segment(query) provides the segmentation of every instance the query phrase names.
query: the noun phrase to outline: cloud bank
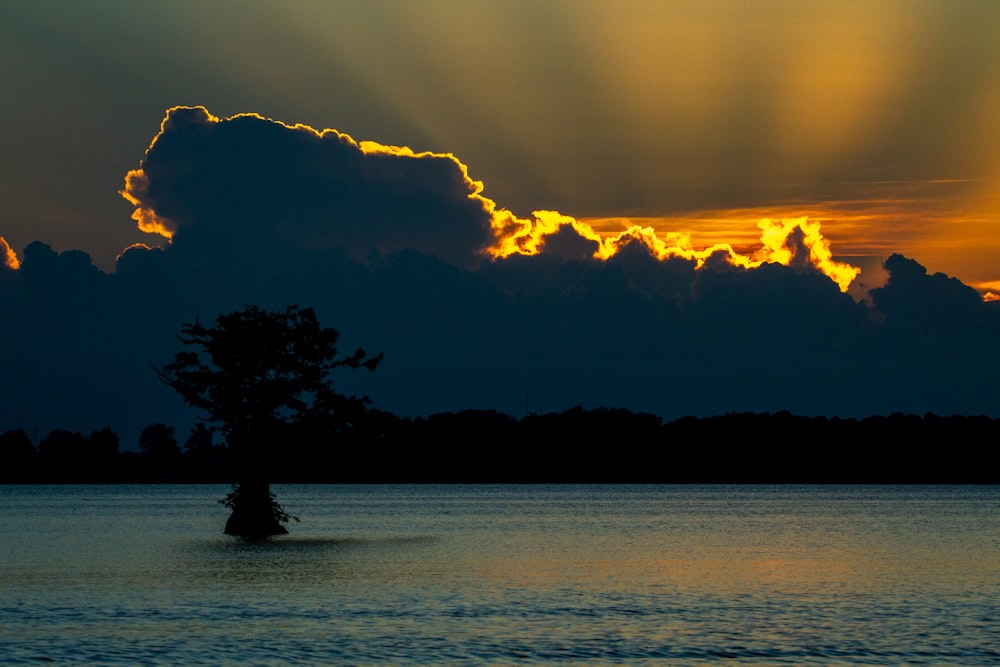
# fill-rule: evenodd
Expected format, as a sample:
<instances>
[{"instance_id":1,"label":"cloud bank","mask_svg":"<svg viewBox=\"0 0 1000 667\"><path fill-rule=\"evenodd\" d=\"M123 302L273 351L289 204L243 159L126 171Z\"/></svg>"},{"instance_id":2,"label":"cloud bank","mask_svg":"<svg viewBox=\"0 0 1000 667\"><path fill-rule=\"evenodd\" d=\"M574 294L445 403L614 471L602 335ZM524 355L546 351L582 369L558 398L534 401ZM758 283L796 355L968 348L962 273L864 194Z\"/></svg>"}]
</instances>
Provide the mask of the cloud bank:
<instances>
[{"instance_id":1,"label":"cloud bank","mask_svg":"<svg viewBox=\"0 0 1000 667\"><path fill-rule=\"evenodd\" d=\"M178 107L168 111L139 168L128 173L122 194L137 207L133 217L143 230L168 236L180 250L261 249L262 244L295 250L339 247L360 258L373 249L383 253L412 248L454 262L465 262L490 244L489 217L484 200L476 196L483 186L469 178L463 165L450 154L414 153L410 149L357 141L332 129L319 132L303 125L289 126L251 113L220 120L202 107Z\"/></svg>"},{"instance_id":2,"label":"cloud bank","mask_svg":"<svg viewBox=\"0 0 1000 667\"><path fill-rule=\"evenodd\" d=\"M245 114L221 120L202 107L177 107L169 111L137 168L127 173L122 194L135 205L134 219L152 240L123 250L113 273L100 272L82 251L57 252L41 241L26 246L20 259L0 243L0 309L8 315L3 325L2 431L11 428L121 428L126 438L152 421L188 424L194 417L149 369L171 360L181 324L200 316L204 321L248 303L276 309L292 303L315 307L323 323L341 331L345 347L360 345L386 356L377 373L343 378L342 389L370 395L378 408L411 415L475 408L493 408L513 414L602 406L648 411L669 418L730 412L787 410L806 415L859 416L897 412L997 415L1000 403L994 342L1000 331L1000 308L954 278L928 272L915 260L894 254L884 263L889 281L857 301L846 290L859 280L856 268L837 262L818 225L805 218L760 222L761 246L745 255L724 244L697 250L688 239L635 228L602 235L569 215L539 210L524 218L495 204L455 155L417 152Z\"/></svg>"},{"instance_id":3,"label":"cloud bank","mask_svg":"<svg viewBox=\"0 0 1000 667\"><path fill-rule=\"evenodd\" d=\"M592 257L606 260L626 245L639 243L660 260L676 256L696 260L700 268L711 257L748 269L772 261L825 273L845 291L860 271L834 260L817 224L802 219L760 222L762 247L752 258L738 254L726 243L696 251L686 236L659 238L651 228L634 226L604 238L584 223L554 211L535 211L530 218L521 218L482 195L484 184L469 178L468 168L452 154L417 153L406 147L388 146L370 141L359 142L332 128L320 131L303 125L290 125L248 113L221 120L203 107L177 107L169 109L140 166L127 174L122 195L136 207L133 217L143 231L160 234L185 251L226 247L229 252L270 248L294 250L340 248L359 259L373 251L384 254L410 248L468 269L476 266L482 258L542 253L552 235L579 236L581 244L593 243Z\"/></svg>"}]
</instances>

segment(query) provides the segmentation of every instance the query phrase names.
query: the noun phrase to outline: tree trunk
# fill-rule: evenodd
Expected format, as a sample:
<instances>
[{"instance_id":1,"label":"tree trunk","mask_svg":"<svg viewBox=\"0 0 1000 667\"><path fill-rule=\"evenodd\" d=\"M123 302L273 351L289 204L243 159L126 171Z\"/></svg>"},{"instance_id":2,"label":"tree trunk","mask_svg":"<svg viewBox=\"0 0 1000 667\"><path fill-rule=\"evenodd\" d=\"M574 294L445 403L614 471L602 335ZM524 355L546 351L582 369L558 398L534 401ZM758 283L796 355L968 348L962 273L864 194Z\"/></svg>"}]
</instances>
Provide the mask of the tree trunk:
<instances>
[{"instance_id":1,"label":"tree trunk","mask_svg":"<svg viewBox=\"0 0 1000 667\"><path fill-rule=\"evenodd\" d=\"M238 496L233 507L233 511L226 524L224 533L253 539L288 533L275 516L268 481L258 481L244 481L239 484Z\"/></svg>"},{"instance_id":2,"label":"tree trunk","mask_svg":"<svg viewBox=\"0 0 1000 667\"><path fill-rule=\"evenodd\" d=\"M284 534L288 532L280 523L275 513L275 506L270 491L266 451L264 444L269 433L263 432L259 427L255 429L246 427L236 433L235 442L238 458L237 468L238 490L232 506L233 511L226 524L224 533L254 539Z\"/></svg>"}]
</instances>

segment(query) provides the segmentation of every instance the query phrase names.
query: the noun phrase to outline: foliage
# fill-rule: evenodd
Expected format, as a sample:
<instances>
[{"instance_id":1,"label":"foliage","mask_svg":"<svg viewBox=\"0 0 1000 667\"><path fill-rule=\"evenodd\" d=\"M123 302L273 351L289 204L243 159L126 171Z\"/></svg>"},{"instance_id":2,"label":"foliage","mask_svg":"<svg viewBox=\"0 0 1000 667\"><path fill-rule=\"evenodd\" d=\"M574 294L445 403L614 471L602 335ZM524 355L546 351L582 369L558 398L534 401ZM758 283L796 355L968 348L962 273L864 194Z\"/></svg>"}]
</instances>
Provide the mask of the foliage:
<instances>
[{"instance_id":1,"label":"foliage","mask_svg":"<svg viewBox=\"0 0 1000 667\"><path fill-rule=\"evenodd\" d=\"M145 427L141 433L138 442L138 447L141 452L153 455L169 455L179 451L175 437L175 427L161 423L152 423Z\"/></svg>"},{"instance_id":2,"label":"foliage","mask_svg":"<svg viewBox=\"0 0 1000 667\"><path fill-rule=\"evenodd\" d=\"M270 503L270 507L274 520L280 523L288 523L290 519L299 522L299 518L286 512L276 500L276 495L272 491L269 495ZM241 488L239 484L233 484L231 492L217 502L233 511L241 502Z\"/></svg>"},{"instance_id":3,"label":"foliage","mask_svg":"<svg viewBox=\"0 0 1000 667\"><path fill-rule=\"evenodd\" d=\"M213 435L212 430L205 426L204 422L197 422L191 429L188 437L184 445L185 451L202 451L211 450L213 446Z\"/></svg>"},{"instance_id":4,"label":"foliage","mask_svg":"<svg viewBox=\"0 0 1000 667\"><path fill-rule=\"evenodd\" d=\"M339 367L375 369L383 356L368 357L361 347L349 355L338 357L336 346L339 334L335 329L319 326L314 310L291 305L283 311L267 312L255 306L217 317L214 326L208 327L197 321L183 325L179 338L183 349L176 354L174 361L157 371L159 378L177 391L189 405L203 411L202 420L217 424L230 436L235 431L266 428L268 422L293 423L333 406L343 406L345 397L333 390L330 372Z\"/></svg>"},{"instance_id":5,"label":"foliage","mask_svg":"<svg viewBox=\"0 0 1000 667\"><path fill-rule=\"evenodd\" d=\"M148 479L165 481L175 476L181 462L181 452L175 437L175 426L160 423L151 423L142 430L138 440L138 448L140 452L141 465L146 468Z\"/></svg>"},{"instance_id":6,"label":"foliage","mask_svg":"<svg viewBox=\"0 0 1000 667\"><path fill-rule=\"evenodd\" d=\"M92 432L89 437L77 432L55 429L42 439L38 446L38 463L48 472L53 482L111 482L115 476L115 467L119 452L119 437L109 428L103 428Z\"/></svg>"},{"instance_id":7,"label":"foliage","mask_svg":"<svg viewBox=\"0 0 1000 667\"><path fill-rule=\"evenodd\" d=\"M522 483L545 482L696 483L967 483L996 485L1000 480L1000 417L896 413L859 419L798 416L787 413L731 413L714 417L683 417L666 423L654 415L607 408L589 409L574 408L560 413L532 414L517 418L491 410L474 410L412 418L369 409L367 424L335 438L349 445L331 448L325 432L315 439L289 441L272 459L267 474L272 481L286 483ZM95 437L54 429L35 449L24 429L0 433L0 480L8 483L159 482L232 483L237 451L225 446L195 447L183 452L176 470L160 468L144 453L126 450L109 459L91 446ZM766 439L749 441L746 434L767 433ZM259 499L266 512L270 506L266 493Z\"/></svg>"}]
</instances>

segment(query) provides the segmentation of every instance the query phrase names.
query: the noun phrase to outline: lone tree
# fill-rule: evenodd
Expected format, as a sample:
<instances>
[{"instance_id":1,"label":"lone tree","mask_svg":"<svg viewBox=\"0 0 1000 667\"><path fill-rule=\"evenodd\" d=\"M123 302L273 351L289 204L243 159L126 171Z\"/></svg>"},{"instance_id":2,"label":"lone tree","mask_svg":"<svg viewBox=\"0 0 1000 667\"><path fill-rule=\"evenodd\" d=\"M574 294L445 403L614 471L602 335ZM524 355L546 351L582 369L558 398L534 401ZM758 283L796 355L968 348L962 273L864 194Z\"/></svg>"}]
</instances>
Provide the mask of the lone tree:
<instances>
[{"instance_id":1,"label":"lone tree","mask_svg":"<svg viewBox=\"0 0 1000 667\"><path fill-rule=\"evenodd\" d=\"M319 325L314 310L291 305L283 311L268 312L254 306L219 316L210 328L197 321L183 325L178 337L182 347L173 362L156 371L162 381L179 392L187 404L204 412L199 418L217 426L237 455L236 482L231 493L221 502L232 510L224 533L253 538L288 533L282 524L291 518L279 505L270 489L268 454L292 425L305 421L350 420L362 414L369 400L340 394L333 389L331 371L339 367L375 369L383 355L369 357L361 347L349 355L337 357L338 331Z\"/></svg>"}]
</instances>

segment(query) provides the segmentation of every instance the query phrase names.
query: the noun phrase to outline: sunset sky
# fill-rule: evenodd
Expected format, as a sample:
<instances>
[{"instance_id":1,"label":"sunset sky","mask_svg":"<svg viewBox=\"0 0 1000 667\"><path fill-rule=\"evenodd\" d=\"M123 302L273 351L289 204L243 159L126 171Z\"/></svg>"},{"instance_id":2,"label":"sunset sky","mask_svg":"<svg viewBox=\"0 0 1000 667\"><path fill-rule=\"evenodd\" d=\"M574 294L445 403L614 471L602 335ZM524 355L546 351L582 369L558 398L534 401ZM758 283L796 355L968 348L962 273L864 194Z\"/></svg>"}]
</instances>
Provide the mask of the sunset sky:
<instances>
[{"instance_id":1,"label":"sunset sky","mask_svg":"<svg viewBox=\"0 0 1000 667\"><path fill-rule=\"evenodd\" d=\"M622 407L670 418L741 411L860 417L891 412L1000 415L1000 155L1000 3L983 1L635 2L548 1L148 2L0 1L0 428L139 429L154 421L181 425L194 416L151 370L171 360L181 324L255 304L270 310L299 303L342 332L344 344L386 355L377 373L342 380L344 389L370 395L376 407L408 416L478 407L520 415L575 407Z\"/></svg>"},{"instance_id":2,"label":"sunset sky","mask_svg":"<svg viewBox=\"0 0 1000 667\"><path fill-rule=\"evenodd\" d=\"M58 250L83 249L106 271L126 245L163 241L138 230L118 190L157 130L166 108L202 104L218 117L250 112L287 122L340 130L353 138L455 155L484 186L484 195L519 216L552 209L609 234L636 223L667 233L688 233L695 248L726 241L741 250L757 247L760 218L808 218L819 223L836 256L858 262L899 252L978 288L1000 276L1000 3L978 1L654 2L391 1L387 2L12 2L0 4L0 162L0 233L18 255L29 242L40 239Z\"/></svg>"}]
</instances>

